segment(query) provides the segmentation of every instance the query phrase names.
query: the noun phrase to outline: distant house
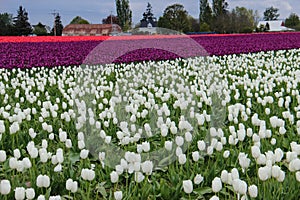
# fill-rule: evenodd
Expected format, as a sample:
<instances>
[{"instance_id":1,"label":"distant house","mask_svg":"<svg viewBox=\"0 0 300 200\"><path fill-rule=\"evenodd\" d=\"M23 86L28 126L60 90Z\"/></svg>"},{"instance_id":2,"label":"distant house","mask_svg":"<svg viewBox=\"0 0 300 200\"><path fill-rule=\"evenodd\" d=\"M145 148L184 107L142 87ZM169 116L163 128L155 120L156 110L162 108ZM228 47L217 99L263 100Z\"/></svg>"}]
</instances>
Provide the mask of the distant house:
<instances>
[{"instance_id":1,"label":"distant house","mask_svg":"<svg viewBox=\"0 0 300 200\"><path fill-rule=\"evenodd\" d=\"M140 28L147 28L152 27L150 28L155 27L157 27L157 22L156 18L151 18L147 20L143 19L140 21L141 25L140 24Z\"/></svg>"},{"instance_id":2,"label":"distant house","mask_svg":"<svg viewBox=\"0 0 300 200\"><path fill-rule=\"evenodd\" d=\"M273 32L290 31L295 31L295 30L284 26L284 21L282 20L275 20L271 21L259 21L259 24L258 22L257 28L262 28L262 27L266 28L266 31Z\"/></svg>"},{"instance_id":3,"label":"distant house","mask_svg":"<svg viewBox=\"0 0 300 200\"><path fill-rule=\"evenodd\" d=\"M115 24L68 24L63 30L62 35L65 36L100 36L115 35L122 32L121 28L119 25Z\"/></svg>"}]
</instances>

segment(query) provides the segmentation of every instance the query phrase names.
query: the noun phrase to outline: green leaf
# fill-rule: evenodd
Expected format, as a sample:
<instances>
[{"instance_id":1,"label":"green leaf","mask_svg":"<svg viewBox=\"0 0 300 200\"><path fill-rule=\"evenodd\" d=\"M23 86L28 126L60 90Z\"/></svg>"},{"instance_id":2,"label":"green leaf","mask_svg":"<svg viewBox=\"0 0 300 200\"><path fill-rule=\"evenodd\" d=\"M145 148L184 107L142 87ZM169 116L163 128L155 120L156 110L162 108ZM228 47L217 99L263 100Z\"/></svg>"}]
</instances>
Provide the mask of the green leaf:
<instances>
[{"instance_id":1,"label":"green leaf","mask_svg":"<svg viewBox=\"0 0 300 200\"><path fill-rule=\"evenodd\" d=\"M203 188L195 189L194 188L194 192L199 195L203 196L203 195L212 193L212 188L208 187L201 187Z\"/></svg>"},{"instance_id":2,"label":"green leaf","mask_svg":"<svg viewBox=\"0 0 300 200\"><path fill-rule=\"evenodd\" d=\"M74 164L80 160L80 154L78 153L71 152L69 156L69 160L71 161L71 164Z\"/></svg>"}]
</instances>

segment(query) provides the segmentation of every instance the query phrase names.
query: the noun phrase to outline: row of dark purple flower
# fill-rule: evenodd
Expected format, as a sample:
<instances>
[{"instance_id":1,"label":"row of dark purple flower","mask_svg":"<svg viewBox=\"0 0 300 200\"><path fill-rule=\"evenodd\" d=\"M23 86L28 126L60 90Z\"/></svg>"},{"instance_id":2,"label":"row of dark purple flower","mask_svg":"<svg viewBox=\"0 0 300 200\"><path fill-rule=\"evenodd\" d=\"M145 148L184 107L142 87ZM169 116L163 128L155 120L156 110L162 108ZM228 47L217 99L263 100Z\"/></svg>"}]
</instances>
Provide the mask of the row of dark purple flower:
<instances>
[{"instance_id":1,"label":"row of dark purple flower","mask_svg":"<svg viewBox=\"0 0 300 200\"><path fill-rule=\"evenodd\" d=\"M273 34L258 34L210 36L194 36L192 37L186 36L178 38L156 38L137 40L118 40L110 39L103 42L99 40L87 41L53 42L6 42L0 43L0 68L15 68L13 67L27 68L41 66L51 67L56 66L63 66L87 64L95 64L99 61L103 65L101 58L108 57L105 61L118 63L151 60L161 60L172 59L180 57L188 57L206 55L224 55L231 54L250 53L263 51L300 48L300 33L275 33Z\"/></svg>"}]
</instances>

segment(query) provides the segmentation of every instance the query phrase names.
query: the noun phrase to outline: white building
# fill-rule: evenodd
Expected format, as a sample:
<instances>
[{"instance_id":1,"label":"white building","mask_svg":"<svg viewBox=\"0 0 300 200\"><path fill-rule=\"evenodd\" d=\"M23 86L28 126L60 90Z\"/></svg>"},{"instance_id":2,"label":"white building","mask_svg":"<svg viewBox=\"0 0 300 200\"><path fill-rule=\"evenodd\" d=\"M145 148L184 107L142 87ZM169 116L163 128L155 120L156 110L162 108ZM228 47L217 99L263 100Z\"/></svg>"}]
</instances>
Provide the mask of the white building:
<instances>
[{"instance_id":1,"label":"white building","mask_svg":"<svg viewBox=\"0 0 300 200\"><path fill-rule=\"evenodd\" d=\"M269 28L271 28L267 31L272 32L276 32L291 31L295 31L295 30L284 26L284 21L282 20L275 20L271 21L260 21L257 26L259 29L263 24L263 27L266 27L267 23L269 24Z\"/></svg>"}]
</instances>

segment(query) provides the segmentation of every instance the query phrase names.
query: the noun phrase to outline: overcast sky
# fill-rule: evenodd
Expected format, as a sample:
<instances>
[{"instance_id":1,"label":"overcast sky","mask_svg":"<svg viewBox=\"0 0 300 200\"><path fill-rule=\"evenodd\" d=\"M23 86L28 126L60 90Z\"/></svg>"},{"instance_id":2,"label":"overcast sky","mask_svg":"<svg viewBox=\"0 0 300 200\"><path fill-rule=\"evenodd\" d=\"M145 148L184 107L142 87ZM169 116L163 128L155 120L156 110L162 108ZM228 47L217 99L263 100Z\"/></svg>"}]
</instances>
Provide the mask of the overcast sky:
<instances>
[{"instance_id":1,"label":"overcast sky","mask_svg":"<svg viewBox=\"0 0 300 200\"><path fill-rule=\"evenodd\" d=\"M112 12L116 16L115 0L46 0L0 0L0 13L8 12L16 16L18 8L21 4L25 8L29 15L29 20L32 25L42 22L44 24L52 26L53 24L53 17L51 14L54 10L58 11L61 16L62 20L64 26L70 23L73 18L78 15L86 19L91 23L102 23L102 19L108 16ZM183 5L190 15L197 18L199 14L199 0L176 0L178 1L170 0L130 0L130 7L133 13L133 23L137 24L142 17L142 13L146 10L147 1L151 3L153 8L153 12L157 18L162 15L164 10L167 6L175 3L179 3ZM258 10L262 18L265 8L272 6L279 8L280 18L281 19L288 17L290 13L294 12L300 15L300 0L227 0L230 10L237 6L243 6L250 9Z\"/></svg>"}]
</instances>

